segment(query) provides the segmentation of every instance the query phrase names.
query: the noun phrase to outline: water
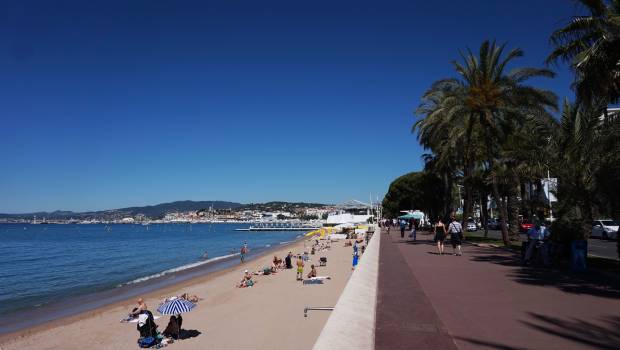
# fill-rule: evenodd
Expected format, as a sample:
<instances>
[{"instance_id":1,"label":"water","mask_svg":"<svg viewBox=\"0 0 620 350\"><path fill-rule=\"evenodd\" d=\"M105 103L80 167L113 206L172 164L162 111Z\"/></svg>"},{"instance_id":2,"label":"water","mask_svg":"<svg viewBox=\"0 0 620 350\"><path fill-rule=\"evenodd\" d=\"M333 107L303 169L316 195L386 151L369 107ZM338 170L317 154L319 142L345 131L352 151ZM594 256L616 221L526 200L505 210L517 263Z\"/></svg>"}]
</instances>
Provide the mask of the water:
<instances>
[{"instance_id":1,"label":"water","mask_svg":"<svg viewBox=\"0 0 620 350\"><path fill-rule=\"evenodd\" d=\"M1 224L0 229L0 315L5 317L23 310L38 308L88 294L146 283L150 280L199 266L206 263L202 256L207 250L209 262L236 255L245 240L252 252L293 240L303 232L251 232L234 230L248 226L239 224L154 224L146 226L138 225L44 225Z\"/></svg>"}]
</instances>

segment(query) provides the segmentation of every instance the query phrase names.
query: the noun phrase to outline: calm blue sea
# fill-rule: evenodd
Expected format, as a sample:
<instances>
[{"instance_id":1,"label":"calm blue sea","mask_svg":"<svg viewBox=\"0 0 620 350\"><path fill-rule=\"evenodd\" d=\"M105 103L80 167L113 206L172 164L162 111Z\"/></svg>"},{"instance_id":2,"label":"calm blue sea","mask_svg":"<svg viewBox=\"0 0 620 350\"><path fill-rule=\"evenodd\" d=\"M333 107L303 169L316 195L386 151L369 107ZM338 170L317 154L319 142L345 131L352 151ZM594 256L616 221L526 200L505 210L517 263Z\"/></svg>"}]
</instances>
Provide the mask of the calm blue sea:
<instances>
[{"instance_id":1,"label":"calm blue sea","mask_svg":"<svg viewBox=\"0 0 620 350\"><path fill-rule=\"evenodd\" d=\"M232 224L152 224L147 226L135 225L46 225L0 224L0 315L6 316L21 310L38 308L78 296L125 286L142 284L151 279L172 274L204 264L203 254L207 250L209 262L237 254L245 240L251 250L261 250L294 240L304 232L260 232L234 231L248 225Z\"/></svg>"}]
</instances>

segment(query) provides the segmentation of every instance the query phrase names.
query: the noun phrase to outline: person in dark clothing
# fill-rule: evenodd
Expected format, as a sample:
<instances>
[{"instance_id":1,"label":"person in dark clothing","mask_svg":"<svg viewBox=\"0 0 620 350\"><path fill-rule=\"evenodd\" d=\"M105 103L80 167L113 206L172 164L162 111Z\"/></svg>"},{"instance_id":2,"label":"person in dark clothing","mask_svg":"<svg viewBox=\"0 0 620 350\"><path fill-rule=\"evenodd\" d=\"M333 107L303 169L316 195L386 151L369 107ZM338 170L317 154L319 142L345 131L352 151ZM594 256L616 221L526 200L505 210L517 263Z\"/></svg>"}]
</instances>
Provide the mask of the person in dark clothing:
<instances>
[{"instance_id":1,"label":"person in dark clothing","mask_svg":"<svg viewBox=\"0 0 620 350\"><path fill-rule=\"evenodd\" d=\"M292 254L290 251L287 256L285 258L285 264L287 269L291 269L292 267L292 262L291 260Z\"/></svg>"},{"instance_id":2,"label":"person in dark clothing","mask_svg":"<svg viewBox=\"0 0 620 350\"><path fill-rule=\"evenodd\" d=\"M157 333L157 329L158 327L155 323L153 315L149 310L143 310L138 317L139 320L137 325L137 329L140 333L140 337L156 337Z\"/></svg>"},{"instance_id":3,"label":"person in dark clothing","mask_svg":"<svg viewBox=\"0 0 620 350\"><path fill-rule=\"evenodd\" d=\"M168 324L166 328L163 333L164 336L175 339L178 339L181 331L182 321L182 315L174 316L175 315L171 316Z\"/></svg>"}]
</instances>

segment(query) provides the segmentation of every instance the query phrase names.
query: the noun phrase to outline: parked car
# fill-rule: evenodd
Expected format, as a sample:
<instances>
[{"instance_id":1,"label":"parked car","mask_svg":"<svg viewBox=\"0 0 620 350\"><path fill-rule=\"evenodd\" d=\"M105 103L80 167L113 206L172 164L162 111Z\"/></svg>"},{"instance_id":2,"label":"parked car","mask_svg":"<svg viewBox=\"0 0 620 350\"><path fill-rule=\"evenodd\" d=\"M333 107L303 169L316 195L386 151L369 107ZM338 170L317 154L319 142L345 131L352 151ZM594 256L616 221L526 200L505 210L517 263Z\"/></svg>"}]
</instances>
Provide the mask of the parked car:
<instances>
[{"instance_id":1,"label":"parked car","mask_svg":"<svg viewBox=\"0 0 620 350\"><path fill-rule=\"evenodd\" d=\"M500 230L501 228L501 221L502 220L493 218L488 220L487 225L488 229L495 230ZM507 227L509 227L508 223L506 223Z\"/></svg>"},{"instance_id":2,"label":"parked car","mask_svg":"<svg viewBox=\"0 0 620 350\"><path fill-rule=\"evenodd\" d=\"M472 222L468 222L466 226L466 230L469 232L474 232L478 230L476 223Z\"/></svg>"},{"instance_id":3,"label":"parked car","mask_svg":"<svg viewBox=\"0 0 620 350\"><path fill-rule=\"evenodd\" d=\"M597 220L593 221L592 226L592 230L591 237L598 237L604 239L618 239L618 233L619 223L616 221L608 219Z\"/></svg>"},{"instance_id":4,"label":"parked car","mask_svg":"<svg viewBox=\"0 0 620 350\"><path fill-rule=\"evenodd\" d=\"M523 234L527 233L533 226L534 228L534 224L531 223L526 221L522 221L519 225L519 232Z\"/></svg>"}]
</instances>

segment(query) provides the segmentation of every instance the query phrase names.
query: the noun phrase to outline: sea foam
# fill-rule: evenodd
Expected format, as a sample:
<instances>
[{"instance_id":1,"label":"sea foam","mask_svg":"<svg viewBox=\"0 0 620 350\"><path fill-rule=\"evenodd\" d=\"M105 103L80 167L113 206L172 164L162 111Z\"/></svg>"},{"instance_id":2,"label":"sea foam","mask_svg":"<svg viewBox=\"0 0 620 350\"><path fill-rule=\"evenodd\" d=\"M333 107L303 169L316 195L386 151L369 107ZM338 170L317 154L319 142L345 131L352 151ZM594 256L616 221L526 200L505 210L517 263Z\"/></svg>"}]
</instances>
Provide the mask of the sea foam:
<instances>
[{"instance_id":1,"label":"sea foam","mask_svg":"<svg viewBox=\"0 0 620 350\"><path fill-rule=\"evenodd\" d=\"M121 284L116 287L119 287L126 285L130 285L143 282L149 280L167 275L173 273L178 272L200 266L217 261L229 258L240 255L239 253L233 253L235 254L230 254L192 263L184 265L174 268L163 271L159 273L135 279L126 283Z\"/></svg>"}]
</instances>

